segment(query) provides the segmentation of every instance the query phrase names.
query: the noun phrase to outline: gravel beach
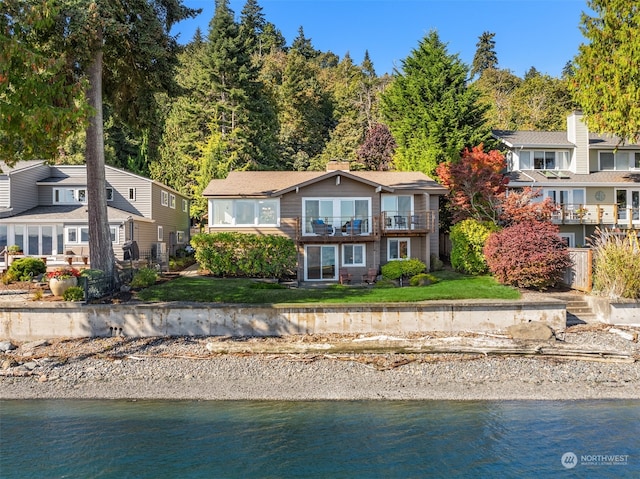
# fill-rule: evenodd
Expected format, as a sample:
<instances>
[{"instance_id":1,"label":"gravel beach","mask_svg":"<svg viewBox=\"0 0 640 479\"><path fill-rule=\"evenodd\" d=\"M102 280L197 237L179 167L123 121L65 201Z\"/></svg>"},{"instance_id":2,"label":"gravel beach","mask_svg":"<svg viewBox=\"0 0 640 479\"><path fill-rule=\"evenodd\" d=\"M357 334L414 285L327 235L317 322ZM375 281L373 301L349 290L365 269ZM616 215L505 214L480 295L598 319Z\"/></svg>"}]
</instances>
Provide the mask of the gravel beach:
<instances>
[{"instance_id":1,"label":"gravel beach","mask_svg":"<svg viewBox=\"0 0 640 479\"><path fill-rule=\"evenodd\" d=\"M12 345L15 349L0 352L0 399L68 398L109 399L269 400L445 399L456 400L495 400L640 399L640 347L637 328L602 325L579 325L567 329L563 337L545 342L515 341L502 335L462 333L453 337L449 334L435 332L427 337L295 336L276 338L209 338L199 337L125 338L121 337L42 341ZM394 344L410 345L400 353L392 352ZM446 352L459 347L463 352Z\"/></svg>"}]
</instances>

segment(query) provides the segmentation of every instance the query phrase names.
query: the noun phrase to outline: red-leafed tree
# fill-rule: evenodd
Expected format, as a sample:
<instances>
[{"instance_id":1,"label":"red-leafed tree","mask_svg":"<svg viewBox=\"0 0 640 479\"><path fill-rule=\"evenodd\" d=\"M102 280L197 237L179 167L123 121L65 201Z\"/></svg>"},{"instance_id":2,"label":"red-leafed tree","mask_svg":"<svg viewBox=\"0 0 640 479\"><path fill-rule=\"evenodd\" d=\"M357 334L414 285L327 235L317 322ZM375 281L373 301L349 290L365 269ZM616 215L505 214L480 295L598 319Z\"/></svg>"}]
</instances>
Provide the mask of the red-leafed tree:
<instances>
[{"instance_id":1,"label":"red-leafed tree","mask_svg":"<svg viewBox=\"0 0 640 479\"><path fill-rule=\"evenodd\" d=\"M495 149L484 153L482 144L470 150L465 149L459 163L442 163L437 167L436 171L443 185L449 188L450 207L454 224L470 217L481 222L490 221L500 226L504 226L531 221L547 221L550 217L554 207L550 197L539 202L540 190L528 187L507 192L508 178L504 173L506 165L504 156Z\"/></svg>"},{"instance_id":2,"label":"red-leafed tree","mask_svg":"<svg viewBox=\"0 0 640 479\"><path fill-rule=\"evenodd\" d=\"M442 163L436 168L436 172L444 186L450 189L449 199L453 215L453 221L457 222L469 218L473 218L479 221L490 221L498 224L500 220L502 203L504 199L508 179L503 173L506 166L505 158L497 149L484 153L482 144L471 149L465 149L460 160L455 163Z\"/></svg>"},{"instance_id":3,"label":"red-leafed tree","mask_svg":"<svg viewBox=\"0 0 640 479\"><path fill-rule=\"evenodd\" d=\"M558 235L558 227L547 221L529 221L514 224L490 235L487 240L483 252L489 269L498 281L505 284L523 288L532 288L543 290L553 286L562 280L565 271L572 263L568 253L566 245Z\"/></svg>"},{"instance_id":4,"label":"red-leafed tree","mask_svg":"<svg viewBox=\"0 0 640 479\"><path fill-rule=\"evenodd\" d=\"M549 221L552 213L555 207L552 200L548 197L541 201L536 200L541 196L541 190L528 187L518 190L510 190L508 194L503 197L501 206L500 221L502 225L507 226L520 223L536 221L541 222Z\"/></svg>"},{"instance_id":5,"label":"red-leafed tree","mask_svg":"<svg viewBox=\"0 0 640 479\"><path fill-rule=\"evenodd\" d=\"M390 169L393 155L397 146L395 141L389 129L386 125L378 123L371 127L367 132L364 141L357 151L358 160L365 165L366 169L377 171L385 171Z\"/></svg>"}]
</instances>

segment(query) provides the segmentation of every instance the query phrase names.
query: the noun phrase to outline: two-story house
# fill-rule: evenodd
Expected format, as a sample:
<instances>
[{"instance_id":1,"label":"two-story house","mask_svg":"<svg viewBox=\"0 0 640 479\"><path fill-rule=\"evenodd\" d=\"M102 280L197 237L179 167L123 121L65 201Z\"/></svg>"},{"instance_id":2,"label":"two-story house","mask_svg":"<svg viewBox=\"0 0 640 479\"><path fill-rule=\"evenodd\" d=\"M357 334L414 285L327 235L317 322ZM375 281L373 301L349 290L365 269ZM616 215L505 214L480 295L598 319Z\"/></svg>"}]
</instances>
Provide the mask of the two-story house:
<instances>
[{"instance_id":1,"label":"two-story house","mask_svg":"<svg viewBox=\"0 0 640 479\"><path fill-rule=\"evenodd\" d=\"M417 172L350 171L348 162L329 162L326 171L250 171L232 172L224 180L212 180L202 194L208 199L208 232L236 231L249 233L285 235L295 241L298 251L298 280L307 282L322 281L338 281L340 270L348 271L350 276L356 279L390 261L417 258L429 265L432 254L437 255L439 250L438 221L439 196L447 194L446 189L424 174Z\"/></svg>"},{"instance_id":2,"label":"two-story house","mask_svg":"<svg viewBox=\"0 0 640 479\"><path fill-rule=\"evenodd\" d=\"M507 157L509 180L508 188L532 187L541 189L544 197L550 197L557 206L551 220L559 225L560 233L570 247L585 245L595 228L640 229L640 144L622 144L618 138L589 133L580 112L574 112L567 118L567 131L514 131L494 130L493 135L507 147Z\"/></svg>"},{"instance_id":3,"label":"two-story house","mask_svg":"<svg viewBox=\"0 0 640 479\"><path fill-rule=\"evenodd\" d=\"M17 245L25 256L37 256L52 262L63 262L69 258L76 263L89 256L89 243L87 201L91 194L86 187L86 167L82 165L49 165L42 161L21 162L10 168L0 163L0 251L6 246ZM128 253L151 254L173 253L177 248L188 245L190 224L189 199L178 192L158 182L114 167L106 166L105 172L108 218L114 252L118 260L125 257L123 246ZM4 258L0 256L1 267L5 267Z\"/></svg>"}]
</instances>

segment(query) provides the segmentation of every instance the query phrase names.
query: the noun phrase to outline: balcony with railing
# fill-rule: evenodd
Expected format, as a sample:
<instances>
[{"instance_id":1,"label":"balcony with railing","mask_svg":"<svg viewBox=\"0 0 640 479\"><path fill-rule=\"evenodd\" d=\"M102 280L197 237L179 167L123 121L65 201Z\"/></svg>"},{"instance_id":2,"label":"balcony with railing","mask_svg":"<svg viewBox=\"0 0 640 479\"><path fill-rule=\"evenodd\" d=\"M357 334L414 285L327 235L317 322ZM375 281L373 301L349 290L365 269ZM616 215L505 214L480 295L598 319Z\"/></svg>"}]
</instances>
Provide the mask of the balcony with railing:
<instances>
[{"instance_id":1,"label":"balcony with railing","mask_svg":"<svg viewBox=\"0 0 640 479\"><path fill-rule=\"evenodd\" d=\"M630 228L640 228L640 207L622 207L616 204L559 204L553 212L550 219L555 223L560 224L577 224L600 225L612 225Z\"/></svg>"},{"instance_id":2,"label":"balcony with railing","mask_svg":"<svg viewBox=\"0 0 640 479\"><path fill-rule=\"evenodd\" d=\"M418 235L423 235L434 231L436 226L436 217L434 211L416 211L410 212L386 211L381 214L381 226L382 234L388 236L396 236L401 235L405 236Z\"/></svg>"},{"instance_id":3,"label":"balcony with railing","mask_svg":"<svg viewBox=\"0 0 640 479\"><path fill-rule=\"evenodd\" d=\"M433 211L423 211L421 212L383 212L382 214L369 217L359 217L355 216L343 217L330 217L297 219L296 236L298 243L335 243L359 241L364 242L370 242L378 240L381 235L388 236L421 236L435 230L435 215Z\"/></svg>"}]
</instances>

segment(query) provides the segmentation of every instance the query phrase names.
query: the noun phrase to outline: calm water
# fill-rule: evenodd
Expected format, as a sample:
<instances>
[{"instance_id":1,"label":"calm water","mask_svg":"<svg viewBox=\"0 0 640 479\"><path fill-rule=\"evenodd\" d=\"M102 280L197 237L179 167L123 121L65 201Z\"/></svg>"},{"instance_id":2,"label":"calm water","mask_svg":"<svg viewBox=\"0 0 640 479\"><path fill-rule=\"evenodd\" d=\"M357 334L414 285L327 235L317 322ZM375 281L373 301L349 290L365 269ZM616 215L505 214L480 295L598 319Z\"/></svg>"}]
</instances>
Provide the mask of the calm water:
<instances>
[{"instance_id":1,"label":"calm water","mask_svg":"<svg viewBox=\"0 0 640 479\"><path fill-rule=\"evenodd\" d=\"M249 478L253 477L298 478L537 477L594 477L603 478L640 477L640 401L581 401L577 402L497 401L454 402L450 401L262 402L220 402L39 400L35 401L0 401L0 476L4 478ZM575 454L574 468L564 467L560 458L569 451ZM628 456L615 459L596 457L604 455Z\"/></svg>"}]
</instances>

